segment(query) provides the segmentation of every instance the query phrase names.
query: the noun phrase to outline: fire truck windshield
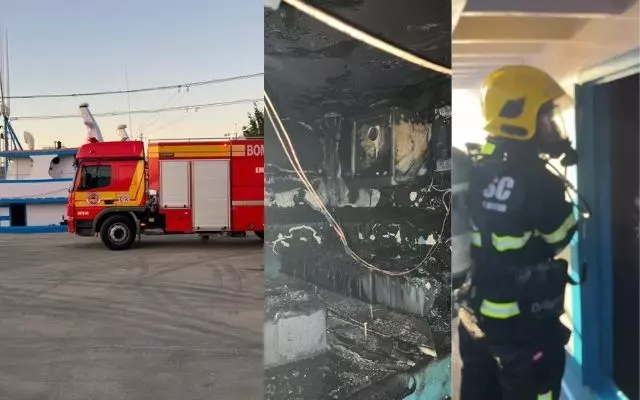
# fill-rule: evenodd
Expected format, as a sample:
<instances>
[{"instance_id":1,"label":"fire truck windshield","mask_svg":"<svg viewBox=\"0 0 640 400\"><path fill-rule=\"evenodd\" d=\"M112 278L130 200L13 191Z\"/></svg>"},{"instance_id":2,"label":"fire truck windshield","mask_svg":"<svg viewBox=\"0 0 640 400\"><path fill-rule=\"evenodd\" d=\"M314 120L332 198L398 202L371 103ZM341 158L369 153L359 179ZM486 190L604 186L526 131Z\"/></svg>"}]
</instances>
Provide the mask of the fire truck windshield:
<instances>
[{"instance_id":1,"label":"fire truck windshield","mask_svg":"<svg viewBox=\"0 0 640 400\"><path fill-rule=\"evenodd\" d=\"M111 183L112 167L109 165L83 165L77 169L75 183L76 190L94 190L109 186Z\"/></svg>"}]
</instances>

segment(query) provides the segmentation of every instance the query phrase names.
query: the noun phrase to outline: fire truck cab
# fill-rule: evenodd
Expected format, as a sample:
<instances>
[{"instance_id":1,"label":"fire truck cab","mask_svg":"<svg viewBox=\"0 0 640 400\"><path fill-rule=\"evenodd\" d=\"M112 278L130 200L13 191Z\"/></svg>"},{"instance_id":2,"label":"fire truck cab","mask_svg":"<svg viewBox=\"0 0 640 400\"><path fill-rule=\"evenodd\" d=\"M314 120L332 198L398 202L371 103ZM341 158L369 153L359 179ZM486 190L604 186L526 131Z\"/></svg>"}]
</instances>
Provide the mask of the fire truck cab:
<instances>
[{"instance_id":1,"label":"fire truck cab","mask_svg":"<svg viewBox=\"0 0 640 400\"><path fill-rule=\"evenodd\" d=\"M90 139L89 143L80 147L76 156L77 170L67 209L68 232L81 236L98 236L110 250L123 250L129 248L140 234L199 234L205 239L214 234L244 236L250 230L263 239L264 225L264 139L152 141L148 146L148 157L145 157L145 147L143 141L100 142Z\"/></svg>"}]
</instances>

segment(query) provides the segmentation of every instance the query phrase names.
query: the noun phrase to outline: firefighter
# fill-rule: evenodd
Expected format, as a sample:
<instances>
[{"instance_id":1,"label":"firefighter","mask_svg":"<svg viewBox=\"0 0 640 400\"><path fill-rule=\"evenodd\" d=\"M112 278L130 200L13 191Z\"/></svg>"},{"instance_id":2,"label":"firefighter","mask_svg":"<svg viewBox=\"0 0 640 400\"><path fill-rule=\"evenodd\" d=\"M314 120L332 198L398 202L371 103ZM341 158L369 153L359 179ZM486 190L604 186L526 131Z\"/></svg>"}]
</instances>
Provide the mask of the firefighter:
<instances>
[{"instance_id":1,"label":"firefighter","mask_svg":"<svg viewBox=\"0 0 640 400\"><path fill-rule=\"evenodd\" d=\"M564 166L577 164L577 154L564 134L561 112L568 98L561 86L545 72L529 66L507 66L492 72L482 84L482 109L488 137L476 156L469 175L466 199L471 228L471 252L472 266L464 286L464 300L459 312L459 347L463 365L460 400L558 400L565 363L564 347L569 340L570 332L559 320L563 312L565 287L569 279L567 262L556 257L570 242L577 228L574 204L566 200L566 182L546 165L554 158Z\"/></svg>"}]
</instances>

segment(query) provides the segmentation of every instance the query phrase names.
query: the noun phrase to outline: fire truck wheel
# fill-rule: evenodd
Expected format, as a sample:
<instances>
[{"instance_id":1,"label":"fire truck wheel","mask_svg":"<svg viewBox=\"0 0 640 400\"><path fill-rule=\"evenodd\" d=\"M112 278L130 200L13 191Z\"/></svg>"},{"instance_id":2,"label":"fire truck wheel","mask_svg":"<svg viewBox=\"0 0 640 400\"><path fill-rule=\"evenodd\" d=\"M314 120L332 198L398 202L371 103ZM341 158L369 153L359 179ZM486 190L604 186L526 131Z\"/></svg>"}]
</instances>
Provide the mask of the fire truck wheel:
<instances>
[{"instance_id":1,"label":"fire truck wheel","mask_svg":"<svg viewBox=\"0 0 640 400\"><path fill-rule=\"evenodd\" d=\"M134 242L136 237L134 224L130 217L122 215L113 215L115 216L108 217L101 227L100 232L100 236L103 243L111 250L127 250Z\"/></svg>"},{"instance_id":2,"label":"fire truck wheel","mask_svg":"<svg viewBox=\"0 0 640 400\"><path fill-rule=\"evenodd\" d=\"M256 231L254 232L260 239L264 240L264 231Z\"/></svg>"}]
</instances>

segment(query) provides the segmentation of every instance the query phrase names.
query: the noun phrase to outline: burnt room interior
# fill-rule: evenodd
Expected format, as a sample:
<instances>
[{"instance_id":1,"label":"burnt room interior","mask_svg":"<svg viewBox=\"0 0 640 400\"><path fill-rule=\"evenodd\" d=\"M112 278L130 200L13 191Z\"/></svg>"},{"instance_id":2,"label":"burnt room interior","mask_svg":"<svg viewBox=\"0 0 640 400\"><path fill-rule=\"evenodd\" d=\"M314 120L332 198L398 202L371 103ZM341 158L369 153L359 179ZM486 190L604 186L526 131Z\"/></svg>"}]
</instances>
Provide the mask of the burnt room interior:
<instances>
[{"instance_id":1,"label":"burnt room interior","mask_svg":"<svg viewBox=\"0 0 640 400\"><path fill-rule=\"evenodd\" d=\"M268 98L265 126L265 214L266 224L265 343L272 343L274 350L265 355L265 397L272 399L323 398L332 399L410 399L424 392L447 399L448 368L435 368L450 357L450 252L449 229L451 121L450 114L450 76L415 65L356 40L282 2L276 9L265 8L265 90ZM451 3L443 2L364 0L335 0L306 2L350 24L436 64L451 67ZM442 370L441 387L433 387L434 375Z\"/></svg>"}]
</instances>

